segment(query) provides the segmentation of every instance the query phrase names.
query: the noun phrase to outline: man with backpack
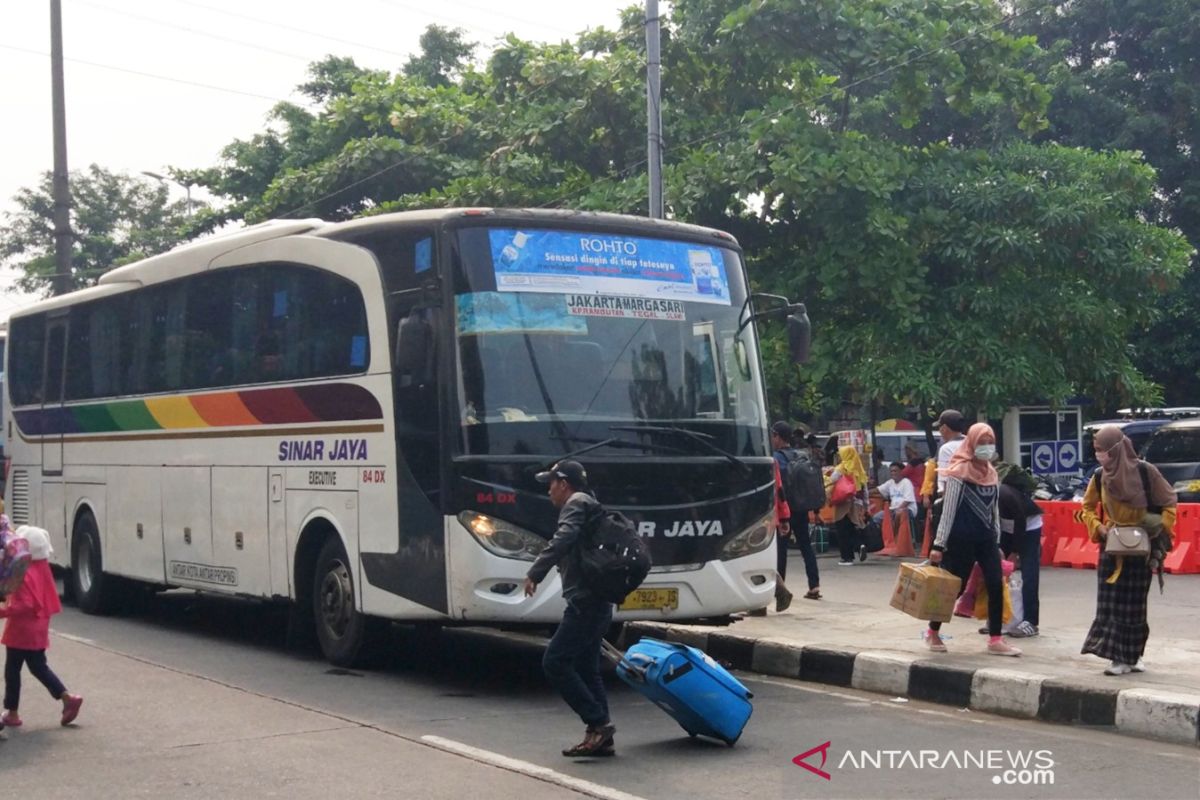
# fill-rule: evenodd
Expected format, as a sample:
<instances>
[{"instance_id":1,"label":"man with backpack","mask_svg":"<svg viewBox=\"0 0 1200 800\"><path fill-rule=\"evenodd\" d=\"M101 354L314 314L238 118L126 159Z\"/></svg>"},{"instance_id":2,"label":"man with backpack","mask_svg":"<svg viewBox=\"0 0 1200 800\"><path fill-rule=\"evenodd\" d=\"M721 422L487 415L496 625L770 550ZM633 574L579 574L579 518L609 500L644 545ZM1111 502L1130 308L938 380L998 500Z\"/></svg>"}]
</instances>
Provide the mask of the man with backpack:
<instances>
[{"instance_id":1,"label":"man with backpack","mask_svg":"<svg viewBox=\"0 0 1200 800\"><path fill-rule=\"evenodd\" d=\"M771 443L782 480L785 495L790 511L790 530L795 536L804 559L808 588L805 599L820 599L819 575L816 556L810 539L809 526L809 511L822 508L825 501L825 492L820 465L814 461L809 450L792 447L793 429L786 421L777 421L771 427ZM781 586L786 573L788 531L780 529L777 569ZM783 611L791 601L791 593L784 587L782 592L777 592L777 611Z\"/></svg>"},{"instance_id":2,"label":"man with backpack","mask_svg":"<svg viewBox=\"0 0 1200 800\"><path fill-rule=\"evenodd\" d=\"M614 605L585 583L581 561L581 552L585 538L598 526L606 512L590 490L585 469L576 461L567 460L556 463L548 470L537 474L536 479L548 485L549 499L559 511L558 526L554 536L529 569L524 584L524 595L531 596L553 566L558 566L565 605L563 617L544 654L543 667L547 678L587 726L584 739L578 744L561 752L568 757L613 756L615 727L610 720L606 694L600 671L602 641L612 622Z\"/></svg>"}]
</instances>

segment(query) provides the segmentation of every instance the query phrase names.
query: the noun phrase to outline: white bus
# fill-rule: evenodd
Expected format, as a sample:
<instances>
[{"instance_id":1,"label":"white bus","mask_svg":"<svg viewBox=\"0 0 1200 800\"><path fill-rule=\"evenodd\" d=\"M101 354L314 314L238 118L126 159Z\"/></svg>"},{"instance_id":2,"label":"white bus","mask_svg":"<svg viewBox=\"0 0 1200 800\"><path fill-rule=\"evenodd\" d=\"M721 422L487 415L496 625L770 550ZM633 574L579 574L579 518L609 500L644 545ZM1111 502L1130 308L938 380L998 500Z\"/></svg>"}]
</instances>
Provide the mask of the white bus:
<instances>
[{"instance_id":1,"label":"white bus","mask_svg":"<svg viewBox=\"0 0 1200 800\"><path fill-rule=\"evenodd\" d=\"M7 322L2 322L0 326L0 420L3 420L3 408L6 396L4 389L4 354L7 338ZM7 481L9 462L5 452L5 445L4 426L0 423L0 466L0 496L3 496L3 488L6 481Z\"/></svg>"},{"instance_id":2,"label":"white bus","mask_svg":"<svg viewBox=\"0 0 1200 800\"><path fill-rule=\"evenodd\" d=\"M377 620L484 623L553 623L561 614L558 580L546 580L532 599L520 591L525 570L555 529L556 513L533 474L570 452L587 466L599 499L633 517L650 546L656 569L616 618L695 619L766 606L774 591L773 482L755 318L785 316L796 359L807 346L807 316L781 298L749 294L738 244L726 233L682 224L579 212L460 209L389 214L332 225L319 220L276 221L202 241L110 272L91 288L44 301L13 315L10 321L5 416L12 470L6 497L13 521L46 527L80 609L103 613L132 583L292 601L297 614L311 614L323 652L335 664L353 663Z\"/></svg>"}]
</instances>

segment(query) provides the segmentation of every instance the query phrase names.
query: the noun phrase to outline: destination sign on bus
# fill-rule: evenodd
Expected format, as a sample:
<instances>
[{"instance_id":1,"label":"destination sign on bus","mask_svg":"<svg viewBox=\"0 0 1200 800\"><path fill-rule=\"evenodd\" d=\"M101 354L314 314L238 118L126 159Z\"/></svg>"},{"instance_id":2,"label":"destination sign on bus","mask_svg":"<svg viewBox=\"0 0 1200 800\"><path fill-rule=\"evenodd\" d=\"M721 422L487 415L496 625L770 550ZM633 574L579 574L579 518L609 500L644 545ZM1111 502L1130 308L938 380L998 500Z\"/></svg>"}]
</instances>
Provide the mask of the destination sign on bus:
<instances>
[{"instance_id":1,"label":"destination sign on bus","mask_svg":"<svg viewBox=\"0 0 1200 800\"><path fill-rule=\"evenodd\" d=\"M665 299L726 305L731 304L724 256L719 248L689 243L611 234L539 230L491 229L489 235L497 288L501 292L579 293Z\"/></svg>"}]
</instances>

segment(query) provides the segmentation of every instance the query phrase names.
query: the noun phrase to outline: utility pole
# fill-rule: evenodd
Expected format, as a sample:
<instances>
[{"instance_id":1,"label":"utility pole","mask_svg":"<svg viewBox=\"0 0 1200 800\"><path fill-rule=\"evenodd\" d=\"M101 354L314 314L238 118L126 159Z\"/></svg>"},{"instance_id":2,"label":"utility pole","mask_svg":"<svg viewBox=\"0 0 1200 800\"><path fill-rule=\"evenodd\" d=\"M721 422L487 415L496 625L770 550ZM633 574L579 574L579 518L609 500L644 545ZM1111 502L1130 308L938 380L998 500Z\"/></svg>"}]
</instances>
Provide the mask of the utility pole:
<instances>
[{"instance_id":1,"label":"utility pole","mask_svg":"<svg viewBox=\"0 0 1200 800\"><path fill-rule=\"evenodd\" d=\"M55 273L53 279L53 293L57 295L69 292L71 288L71 261L72 235L70 223L70 202L66 146L65 107L63 62L61 0L50 0L51 22L51 56L53 123L53 220L55 240Z\"/></svg>"},{"instance_id":2,"label":"utility pole","mask_svg":"<svg viewBox=\"0 0 1200 800\"><path fill-rule=\"evenodd\" d=\"M664 209L662 185L662 134L660 69L661 65L660 46L660 26L657 0L646 0L645 15L647 54L647 91L648 147L649 213L650 218L661 219L664 215Z\"/></svg>"}]
</instances>

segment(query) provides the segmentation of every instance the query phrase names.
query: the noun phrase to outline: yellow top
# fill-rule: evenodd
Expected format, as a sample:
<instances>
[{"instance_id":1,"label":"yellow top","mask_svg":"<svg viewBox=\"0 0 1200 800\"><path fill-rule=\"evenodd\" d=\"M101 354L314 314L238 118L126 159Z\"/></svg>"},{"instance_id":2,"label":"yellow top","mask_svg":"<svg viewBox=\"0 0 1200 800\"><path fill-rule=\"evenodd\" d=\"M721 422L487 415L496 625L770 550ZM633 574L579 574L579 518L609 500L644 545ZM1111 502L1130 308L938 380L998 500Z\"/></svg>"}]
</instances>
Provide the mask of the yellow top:
<instances>
[{"instance_id":1,"label":"yellow top","mask_svg":"<svg viewBox=\"0 0 1200 800\"><path fill-rule=\"evenodd\" d=\"M1100 494L1095 480L1090 480L1082 502L1082 520L1087 529L1089 537L1093 542L1100 542L1103 537L1097 532L1101 523L1097 512L1100 501ZM1143 516L1147 511L1143 508L1138 508L1107 497L1104 504L1107 518L1119 525L1136 525L1141 523ZM1173 538L1177 510L1175 506L1163 507L1161 514L1164 528L1168 530Z\"/></svg>"},{"instance_id":2,"label":"yellow top","mask_svg":"<svg viewBox=\"0 0 1200 800\"><path fill-rule=\"evenodd\" d=\"M920 492L920 496L933 496L935 491L937 472L937 463L936 459L932 458L925 463L925 473Z\"/></svg>"}]
</instances>

